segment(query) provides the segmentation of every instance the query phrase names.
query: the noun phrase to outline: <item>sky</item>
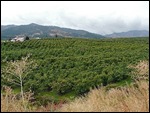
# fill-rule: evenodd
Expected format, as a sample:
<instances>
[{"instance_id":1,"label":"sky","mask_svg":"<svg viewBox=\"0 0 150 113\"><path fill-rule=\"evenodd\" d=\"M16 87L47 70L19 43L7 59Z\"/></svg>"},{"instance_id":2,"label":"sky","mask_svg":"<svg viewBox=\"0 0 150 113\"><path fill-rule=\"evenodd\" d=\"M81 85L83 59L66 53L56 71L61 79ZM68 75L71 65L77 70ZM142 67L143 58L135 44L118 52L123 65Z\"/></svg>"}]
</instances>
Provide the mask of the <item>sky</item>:
<instances>
[{"instance_id":1,"label":"sky","mask_svg":"<svg viewBox=\"0 0 150 113\"><path fill-rule=\"evenodd\" d=\"M11 24L20 25L24 25L32 23L43 25L64 27L68 28L85 30L91 32L101 34L103 35L112 33L117 32L122 32L132 30L149 30L149 1L1 1L1 25L7 25Z\"/></svg>"}]
</instances>

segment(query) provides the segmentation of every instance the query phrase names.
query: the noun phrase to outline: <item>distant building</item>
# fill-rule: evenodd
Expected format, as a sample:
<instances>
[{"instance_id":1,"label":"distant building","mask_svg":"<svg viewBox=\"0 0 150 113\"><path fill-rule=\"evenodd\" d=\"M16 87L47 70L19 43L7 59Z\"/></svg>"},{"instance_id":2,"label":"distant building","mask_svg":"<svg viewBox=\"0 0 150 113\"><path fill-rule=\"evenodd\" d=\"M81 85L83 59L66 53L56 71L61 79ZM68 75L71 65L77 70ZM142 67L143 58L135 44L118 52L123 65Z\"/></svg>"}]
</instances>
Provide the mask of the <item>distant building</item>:
<instances>
[{"instance_id":1,"label":"distant building","mask_svg":"<svg viewBox=\"0 0 150 113\"><path fill-rule=\"evenodd\" d=\"M29 37L24 36L20 35L18 36L17 36L9 41L14 42L22 42L26 40L29 40Z\"/></svg>"}]
</instances>

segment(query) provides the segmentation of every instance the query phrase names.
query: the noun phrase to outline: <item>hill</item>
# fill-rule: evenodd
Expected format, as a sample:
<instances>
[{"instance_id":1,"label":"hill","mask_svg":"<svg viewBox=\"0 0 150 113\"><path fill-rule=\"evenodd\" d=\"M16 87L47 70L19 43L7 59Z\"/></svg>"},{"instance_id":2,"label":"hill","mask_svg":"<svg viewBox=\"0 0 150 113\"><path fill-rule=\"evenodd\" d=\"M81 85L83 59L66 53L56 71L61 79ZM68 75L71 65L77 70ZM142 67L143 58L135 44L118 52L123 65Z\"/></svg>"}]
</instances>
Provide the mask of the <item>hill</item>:
<instances>
[{"instance_id":1,"label":"hill","mask_svg":"<svg viewBox=\"0 0 150 113\"><path fill-rule=\"evenodd\" d=\"M109 37L115 38L122 37L149 37L149 31L145 30L134 30L130 31L124 32L109 34L104 36Z\"/></svg>"},{"instance_id":2,"label":"hill","mask_svg":"<svg viewBox=\"0 0 150 113\"><path fill-rule=\"evenodd\" d=\"M91 33L87 31L82 30L78 30L66 28L63 28L55 26L45 26L32 23L33 24L25 25L18 25L20 26L13 25L1 26L1 35L2 39L6 39L14 37L17 35L25 35L31 37L42 37L40 38L47 37L55 37L56 34L59 37L72 37L89 38L103 38L105 37L99 34Z\"/></svg>"}]
</instances>

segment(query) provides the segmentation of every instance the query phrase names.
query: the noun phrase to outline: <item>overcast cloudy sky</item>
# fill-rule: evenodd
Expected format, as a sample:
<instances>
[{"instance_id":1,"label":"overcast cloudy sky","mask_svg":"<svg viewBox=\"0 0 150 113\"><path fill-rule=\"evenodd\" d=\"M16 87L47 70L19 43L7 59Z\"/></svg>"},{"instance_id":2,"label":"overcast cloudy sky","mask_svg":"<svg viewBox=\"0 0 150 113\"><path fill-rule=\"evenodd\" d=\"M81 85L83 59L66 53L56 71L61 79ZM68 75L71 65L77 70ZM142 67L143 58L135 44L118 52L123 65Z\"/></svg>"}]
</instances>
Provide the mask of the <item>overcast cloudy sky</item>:
<instances>
[{"instance_id":1,"label":"overcast cloudy sky","mask_svg":"<svg viewBox=\"0 0 150 113\"><path fill-rule=\"evenodd\" d=\"M131 30L149 30L149 1L95 1L18 1L1 1L1 24L3 25L14 24L19 25L26 24L35 23L43 25L51 25L70 28L87 30L88 31L101 34L107 34L115 32L119 32Z\"/></svg>"}]
</instances>

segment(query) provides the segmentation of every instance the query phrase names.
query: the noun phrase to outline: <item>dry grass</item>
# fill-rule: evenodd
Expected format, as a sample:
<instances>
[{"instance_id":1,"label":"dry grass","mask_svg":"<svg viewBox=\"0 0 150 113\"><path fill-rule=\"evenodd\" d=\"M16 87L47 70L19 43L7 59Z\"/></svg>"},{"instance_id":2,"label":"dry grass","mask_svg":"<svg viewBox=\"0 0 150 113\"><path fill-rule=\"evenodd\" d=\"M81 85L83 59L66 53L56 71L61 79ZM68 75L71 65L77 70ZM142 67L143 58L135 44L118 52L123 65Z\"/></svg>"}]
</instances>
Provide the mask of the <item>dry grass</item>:
<instances>
[{"instance_id":1,"label":"dry grass","mask_svg":"<svg viewBox=\"0 0 150 113\"><path fill-rule=\"evenodd\" d=\"M23 104L22 99L22 97L20 95L14 94L11 88L9 87L5 87L7 86L3 87L4 94L1 94L1 112L19 112L32 111L31 106L30 108L31 104L30 101L32 98L33 93L29 92L24 93L24 97L25 101ZM24 106L24 104L27 108L25 110Z\"/></svg>"},{"instance_id":2,"label":"dry grass","mask_svg":"<svg viewBox=\"0 0 150 113\"><path fill-rule=\"evenodd\" d=\"M136 74L136 82L133 84L129 86L124 87L117 89L117 88L106 91L104 87L100 89L96 89L89 92L85 97L81 97L70 103L63 105L63 107L59 110L62 112L148 112L149 110L149 81L145 81L148 79L149 75L149 66L147 61L142 61L136 66L133 67L138 71L133 74ZM144 77L144 81L143 79Z\"/></svg>"},{"instance_id":3,"label":"dry grass","mask_svg":"<svg viewBox=\"0 0 150 113\"><path fill-rule=\"evenodd\" d=\"M145 81L140 81L142 82L137 82L135 86L135 84L127 88L115 89L109 90L107 93L104 88L92 90L86 97L81 97L70 103L66 104L63 105L61 109L59 109L59 111L64 112L85 112L83 111L92 112L101 111L108 112L106 111L114 112L118 111L123 112L133 112L131 111L140 112L148 112L149 110L149 83ZM26 94L25 99L27 107L28 106L26 110L25 110L21 99L18 99L17 95L13 94L11 89L7 87L6 91L5 96L2 96L1 94L1 111L4 112L17 112L32 111L43 112L50 111L54 111L57 109L51 108L55 106L51 105L47 106L49 107L41 107L34 109L33 108L31 109L29 101L30 101L31 97L31 93Z\"/></svg>"},{"instance_id":4,"label":"dry grass","mask_svg":"<svg viewBox=\"0 0 150 113\"><path fill-rule=\"evenodd\" d=\"M148 75L149 71L149 62L147 61L140 61L136 67L134 68L136 68L139 75Z\"/></svg>"},{"instance_id":5,"label":"dry grass","mask_svg":"<svg viewBox=\"0 0 150 113\"><path fill-rule=\"evenodd\" d=\"M138 64L133 66L134 65L128 66L135 69L136 71L133 72L133 79L138 80L136 79L141 79L139 80L144 79L146 80L149 79L149 62L147 61L140 61Z\"/></svg>"},{"instance_id":6,"label":"dry grass","mask_svg":"<svg viewBox=\"0 0 150 113\"><path fill-rule=\"evenodd\" d=\"M3 90L3 94L1 94L1 112L52 112L56 110L61 107L62 103L57 104L51 103L50 103L46 106L34 106L34 102L31 101L34 100L33 95L33 93L31 91L29 92L24 93L24 100L25 102L22 101L22 96L14 93L12 89L10 87L6 86L2 88ZM27 107L24 107L25 106Z\"/></svg>"},{"instance_id":7,"label":"dry grass","mask_svg":"<svg viewBox=\"0 0 150 113\"><path fill-rule=\"evenodd\" d=\"M49 104L45 106L41 106L36 109L35 112L54 112L61 108L63 104L63 102L58 102L60 103L55 104L57 103L49 103Z\"/></svg>"},{"instance_id":8,"label":"dry grass","mask_svg":"<svg viewBox=\"0 0 150 113\"><path fill-rule=\"evenodd\" d=\"M134 112L148 112L149 110L149 83L145 81L141 81L143 82L138 82L136 87L134 86L133 85L127 88L116 89L112 89L107 92L103 88L101 89L96 89L91 91L86 97L82 97L75 100L75 101L65 105L60 109L60 111L67 112Z\"/></svg>"}]
</instances>

